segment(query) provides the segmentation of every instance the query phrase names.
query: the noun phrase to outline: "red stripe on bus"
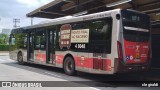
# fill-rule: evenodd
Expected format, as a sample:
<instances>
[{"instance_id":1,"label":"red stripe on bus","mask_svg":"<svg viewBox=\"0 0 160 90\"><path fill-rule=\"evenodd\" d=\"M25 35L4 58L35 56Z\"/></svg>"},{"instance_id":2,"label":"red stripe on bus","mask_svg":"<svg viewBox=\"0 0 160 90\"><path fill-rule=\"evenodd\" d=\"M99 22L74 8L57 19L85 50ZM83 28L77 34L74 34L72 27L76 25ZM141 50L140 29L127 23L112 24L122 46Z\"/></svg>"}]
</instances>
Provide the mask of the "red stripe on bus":
<instances>
[{"instance_id":1,"label":"red stripe on bus","mask_svg":"<svg viewBox=\"0 0 160 90\"><path fill-rule=\"evenodd\" d=\"M148 62L147 61L149 50L149 42L134 42L128 41L124 39L125 57L126 55L125 60L128 64L140 63L138 64L144 63Z\"/></svg>"},{"instance_id":2,"label":"red stripe on bus","mask_svg":"<svg viewBox=\"0 0 160 90\"><path fill-rule=\"evenodd\" d=\"M40 54L35 54L35 56L36 60L45 61L46 61L46 54L44 54L38 53Z\"/></svg>"},{"instance_id":3,"label":"red stripe on bus","mask_svg":"<svg viewBox=\"0 0 160 90\"><path fill-rule=\"evenodd\" d=\"M59 64L63 64L63 62L64 56L62 55L54 55L56 56L55 60L56 58L56 63Z\"/></svg>"},{"instance_id":4,"label":"red stripe on bus","mask_svg":"<svg viewBox=\"0 0 160 90\"><path fill-rule=\"evenodd\" d=\"M92 58L78 57L74 57L75 63L75 64L77 67L81 67L91 69L99 69L97 70L101 69L107 71L111 71L112 67L111 69L111 60L109 59L104 59L100 60L103 61L98 63L98 61L101 61L97 59L99 58ZM63 62L64 56L62 55L56 55L56 63L59 64L63 64ZM96 60L96 64L92 63L95 61L93 60ZM94 68L94 67L98 67L99 68Z\"/></svg>"}]
</instances>

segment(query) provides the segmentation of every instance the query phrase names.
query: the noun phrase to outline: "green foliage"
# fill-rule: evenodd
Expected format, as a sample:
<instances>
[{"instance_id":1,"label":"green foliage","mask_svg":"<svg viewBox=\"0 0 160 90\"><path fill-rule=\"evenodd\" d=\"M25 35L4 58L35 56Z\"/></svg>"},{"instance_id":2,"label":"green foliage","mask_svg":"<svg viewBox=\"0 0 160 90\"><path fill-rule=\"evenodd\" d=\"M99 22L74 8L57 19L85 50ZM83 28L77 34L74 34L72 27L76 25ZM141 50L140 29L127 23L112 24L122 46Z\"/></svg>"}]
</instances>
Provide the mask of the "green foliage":
<instances>
[{"instance_id":1,"label":"green foliage","mask_svg":"<svg viewBox=\"0 0 160 90\"><path fill-rule=\"evenodd\" d=\"M9 38L7 34L0 34L0 44L7 44L9 40Z\"/></svg>"},{"instance_id":2,"label":"green foliage","mask_svg":"<svg viewBox=\"0 0 160 90\"><path fill-rule=\"evenodd\" d=\"M0 51L9 51L9 45L5 45L1 44L0 47Z\"/></svg>"}]
</instances>

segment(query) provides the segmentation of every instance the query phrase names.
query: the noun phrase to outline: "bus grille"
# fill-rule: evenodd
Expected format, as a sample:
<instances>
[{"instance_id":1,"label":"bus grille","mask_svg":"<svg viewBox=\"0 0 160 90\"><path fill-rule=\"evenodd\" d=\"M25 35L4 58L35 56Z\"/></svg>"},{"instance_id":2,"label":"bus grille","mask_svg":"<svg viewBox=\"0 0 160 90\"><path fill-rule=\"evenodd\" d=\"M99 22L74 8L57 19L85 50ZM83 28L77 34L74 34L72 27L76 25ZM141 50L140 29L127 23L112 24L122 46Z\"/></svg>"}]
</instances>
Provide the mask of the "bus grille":
<instances>
[{"instance_id":1,"label":"bus grille","mask_svg":"<svg viewBox=\"0 0 160 90\"><path fill-rule=\"evenodd\" d=\"M104 70L106 70L106 60L103 59L93 58L93 69Z\"/></svg>"}]
</instances>

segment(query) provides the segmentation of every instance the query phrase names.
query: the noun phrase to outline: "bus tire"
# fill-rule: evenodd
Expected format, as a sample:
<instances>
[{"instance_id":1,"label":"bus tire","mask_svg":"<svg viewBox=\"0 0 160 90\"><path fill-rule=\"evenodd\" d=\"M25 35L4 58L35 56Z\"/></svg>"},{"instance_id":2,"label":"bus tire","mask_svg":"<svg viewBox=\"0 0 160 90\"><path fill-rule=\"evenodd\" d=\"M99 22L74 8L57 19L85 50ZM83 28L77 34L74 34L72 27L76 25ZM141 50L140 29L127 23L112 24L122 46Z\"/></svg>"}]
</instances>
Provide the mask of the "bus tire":
<instances>
[{"instance_id":1,"label":"bus tire","mask_svg":"<svg viewBox=\"0 0 160 90\"><path fill-rule=\"evenodd\" d=\"M17 56L18 64L22 65L23 64L24 64L23 60L23 56L21 52L19 52Z\"/></svg>"},{"instance_id":2,"label":"bus tire","mask_svg":"<svg viewBox=\"0 0 160 90\"><path fill-rule=\"evenodd\" d=\"M64 70L66 74L71 76L75 75L76 71L75 70L75 63L72 57L66 57L64 63Z\"/></svg>"}]
</instances>

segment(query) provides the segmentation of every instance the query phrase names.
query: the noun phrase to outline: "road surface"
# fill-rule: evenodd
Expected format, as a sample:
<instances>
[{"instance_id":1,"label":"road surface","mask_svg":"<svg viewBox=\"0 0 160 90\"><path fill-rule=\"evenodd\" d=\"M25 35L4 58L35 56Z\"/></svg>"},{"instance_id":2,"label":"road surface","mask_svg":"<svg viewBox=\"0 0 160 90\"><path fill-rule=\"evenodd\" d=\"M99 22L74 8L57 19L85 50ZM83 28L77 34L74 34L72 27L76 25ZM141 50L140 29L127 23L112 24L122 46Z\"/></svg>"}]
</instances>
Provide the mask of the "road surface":
<instances>
[{"instance_id":1,"label":"road surface","mask_svg":"<svg viewBox=\"0 0 160 90\"><path fill-rule=\"evenodd\" d=\"M57 83L59 83L58 81L62 81L63 84L68 83L69 85L70 81L73 86L74 87L64 87L65 85L61 85L58 87L52 87L34 88L30 88L30 90L49 90L53 90L53 88L56 90L56 89L61 90L82 90L159 90L159 88L154 88L156 87L151 88L143 87L116 87L118 86L113 84L105 82L108 81L121 81L118 83L122 83L124 81L134 81L135 79L136 78L139 80L145 80L145 78L140 77L134 77L134 75L128 76L127 75L127 79L125 75L95 75L84 73L79 72L77 76L69 76L65 74L64 75L63 69L56 68L39 65L32 64L18 65L16 61L9 59L8 55L1 55L0 58L0 81L57 81ZM29 90L28 88L9 88L1 87L0 90ZM92 83L92 85L86 83L84 82ZM78 81L83 81L80 83L76 81ZM52 83L55 84L56 84L56 82ZM119 86L121 85L117 85ZM78 86L80 87L77 87ZM102 86L104 87L101 87Z\"/></svg>"}]
</instances>

